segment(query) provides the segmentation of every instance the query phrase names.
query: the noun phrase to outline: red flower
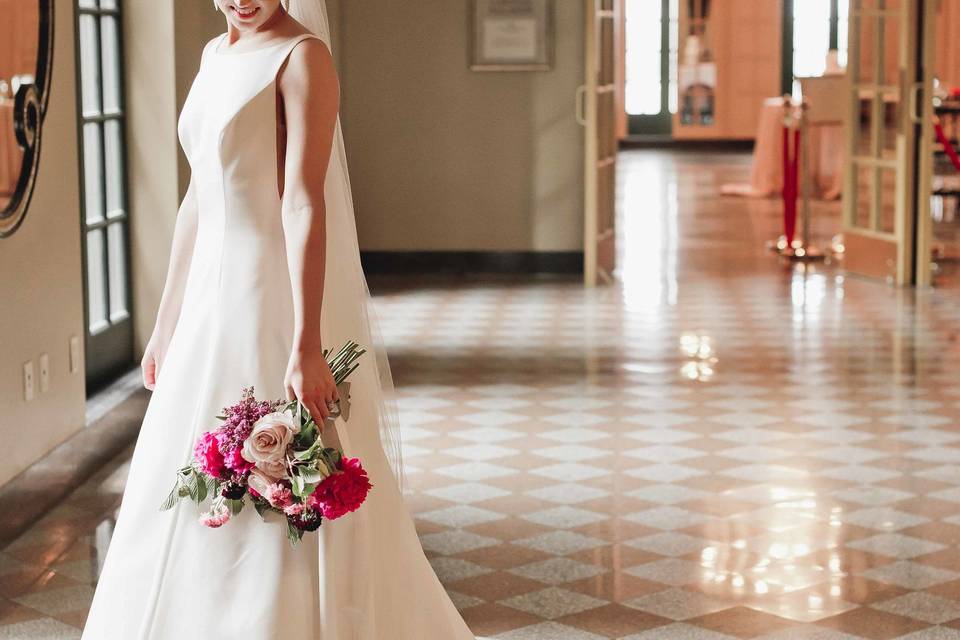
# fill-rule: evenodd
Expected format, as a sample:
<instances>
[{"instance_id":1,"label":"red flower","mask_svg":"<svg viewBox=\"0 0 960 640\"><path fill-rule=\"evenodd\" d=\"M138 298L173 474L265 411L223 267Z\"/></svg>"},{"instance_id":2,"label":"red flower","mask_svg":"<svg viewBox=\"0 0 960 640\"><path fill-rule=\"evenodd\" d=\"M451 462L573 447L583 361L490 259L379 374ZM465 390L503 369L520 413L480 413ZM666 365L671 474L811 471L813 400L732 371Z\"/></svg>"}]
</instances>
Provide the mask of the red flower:
<instances>
[{"instance_id":1,"label":"red flower","mask_svg":"<svg viewBox=\"0 0 960 640\"><path fill-rule=\"evenodd\" d=\"M325 519L334 520L346 514L357 510L365 500L372 486L369 480L367 473L362 467L358 459L344 457L341 462L341 467L339 471L324 479L308 499L308 506L321 513Z\"/></svg>"},{"instance_id":2,"label":"red flower","mask_svg":"<svg viewBox=\"0 0 960 640\"><path fill-rule=\"evenodd\" d=\"M194 453L194 457L202 472L212 477L220 477L224 470L224 456L220 453L216 436L211 432L205 432L198 440L195 446Z\"/></svg>"}]
</instances>

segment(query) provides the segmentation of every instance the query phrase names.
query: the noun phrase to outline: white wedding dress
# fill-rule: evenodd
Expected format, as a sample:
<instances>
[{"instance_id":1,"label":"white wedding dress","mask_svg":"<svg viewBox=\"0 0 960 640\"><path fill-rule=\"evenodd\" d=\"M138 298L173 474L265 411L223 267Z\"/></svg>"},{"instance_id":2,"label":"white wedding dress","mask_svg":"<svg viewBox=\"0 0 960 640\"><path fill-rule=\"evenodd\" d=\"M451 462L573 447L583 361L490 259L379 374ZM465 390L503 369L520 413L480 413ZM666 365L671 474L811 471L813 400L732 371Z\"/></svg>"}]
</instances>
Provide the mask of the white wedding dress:
<instances>
[{"instance_id":1,"label":"white wedding dress","mask_svg":"<svg viewBox=\"0 0 960 640\"><path fill-rule=\"evenodd\" d=\"M293 548L287 540L284 523L264 523L251 506L219 530L200 525L196 506L184 500L171 512L158 510L179 468L188 461L197 435L216 426L220 409L237 401L244 387L255 386L259 399L281 398L292 337L293 313L278 195L276 124L276 77L288 54L310 34L252 52L218 52L219 38L208 44L179 122L179 138L191 165L199 208L199 223L183 308L139 435L116 526L83 635L84 640L474 640L426 560L381 441L382 399L376 359L367 356L352 377L350 422L338 422L337 434L347 454L361 459L375 485L365 505L357 512L327 524ZM351 197L344 162L331 162L326 185L328 255L322 331L325 346L337 346L349 339L370 340L366 286L357 255ZM343 151L338 124L334 156Z\"/></svg>"}]
</instances>

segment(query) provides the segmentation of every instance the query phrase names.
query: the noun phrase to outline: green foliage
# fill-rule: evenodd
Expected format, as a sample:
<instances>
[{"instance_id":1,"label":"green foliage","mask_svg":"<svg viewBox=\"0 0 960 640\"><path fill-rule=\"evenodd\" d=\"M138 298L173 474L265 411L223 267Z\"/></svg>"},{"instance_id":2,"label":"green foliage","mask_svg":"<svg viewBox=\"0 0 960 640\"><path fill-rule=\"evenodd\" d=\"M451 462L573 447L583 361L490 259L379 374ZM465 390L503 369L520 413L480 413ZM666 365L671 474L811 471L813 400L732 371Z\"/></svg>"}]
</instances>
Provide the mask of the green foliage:
<instances>
[{"instance_id":1,"label":"green foliage","mask_svg":"<svg viewBox=\"0 0 960 640\"><path fill-rule=\"evenodd\" d=\"M225 499L224 503L230 511L231 515L235 516L239 514L242 510L244 506L245 502L242 498L237 500L231 499Z\"/></svg>"},{"instance_id":2,"label":"green foliage","mask_svg":"<svg viewBox=\"0 0 960 640\"><path fill-rule=\"evenodd\" d=\"M295 545L299 543L303 535L303 531L300 530L295 527L287 520L287 536L291 543L291 544Z\"/></svg>"}]
</instances>

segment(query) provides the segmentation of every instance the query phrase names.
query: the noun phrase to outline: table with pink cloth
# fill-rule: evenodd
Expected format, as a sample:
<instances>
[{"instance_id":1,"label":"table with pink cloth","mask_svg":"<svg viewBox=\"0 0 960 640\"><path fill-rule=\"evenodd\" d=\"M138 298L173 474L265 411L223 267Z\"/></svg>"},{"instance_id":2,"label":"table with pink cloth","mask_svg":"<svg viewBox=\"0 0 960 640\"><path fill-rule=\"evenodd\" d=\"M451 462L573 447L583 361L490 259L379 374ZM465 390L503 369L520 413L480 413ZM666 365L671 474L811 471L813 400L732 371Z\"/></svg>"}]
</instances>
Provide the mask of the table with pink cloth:
<instances>
[{"instance_id":1,"label":"table with pink cloth","mask_svg":"<svg viewBox=\"0 0 960 640\"><path fill-rule=\"evenodd\" d=\"M721 194L754 197L768 197L781 194L783 186L783 142L782 131L784 116L784 99L779 97L765 99L758 125L749 183L726 184L721 186ZM808 125L809 136L808 145L811 194L814 198L835 199L841 195L844 154L842 124Z\"/></svg>"}]
</instances>

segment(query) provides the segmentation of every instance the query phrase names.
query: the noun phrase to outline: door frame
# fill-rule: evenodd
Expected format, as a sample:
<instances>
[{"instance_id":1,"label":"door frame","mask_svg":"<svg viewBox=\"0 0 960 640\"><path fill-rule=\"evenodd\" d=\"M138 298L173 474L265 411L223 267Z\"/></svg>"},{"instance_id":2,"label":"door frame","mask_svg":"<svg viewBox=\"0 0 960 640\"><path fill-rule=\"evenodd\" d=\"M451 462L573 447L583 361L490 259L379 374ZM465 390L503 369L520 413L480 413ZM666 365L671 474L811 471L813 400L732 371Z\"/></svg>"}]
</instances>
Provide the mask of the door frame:
<instances>
[{"instance_id":1,"label":"door frame","mask_svg":"<svg viewBox=\"0 0 960 640\"><path fill-rule=\"evenodd\" d=\"M79 177L81 245L81 275L83 286L85 357L85 377L88 396L133 366L135 359L132 299L132 254L130 240L130 200L128 174L126 69L124 63L125 34L122 5L110 8L81 6L74 0L75 61ZM86 167L84 147L84 125L98 122L100 129L100 159L103 167L102 188L104 196L104 218L88 224L86 205ZM83 76L81 26L83 16L92 16L97 22L97 37L96 62L99 74L100 114L91 116L85 115L83 109ZM102 235L106 257L101 266L104 290L107 326L91 334L90 319L88 241L89 232L99 230ZM117 22L117 76L120 105L118 110L105 113L103 95L104 85L101 17L110 16ZM119 318L111 318L108 227L115 224L121 225L124 254L123 265L125 279L123 295L126 299L126 310ZM111 216L107 210L107 148L105 140L105 124L109 121L118 122L121 137L119 155L123 214Z\"/></svg>"}]
</instances>

